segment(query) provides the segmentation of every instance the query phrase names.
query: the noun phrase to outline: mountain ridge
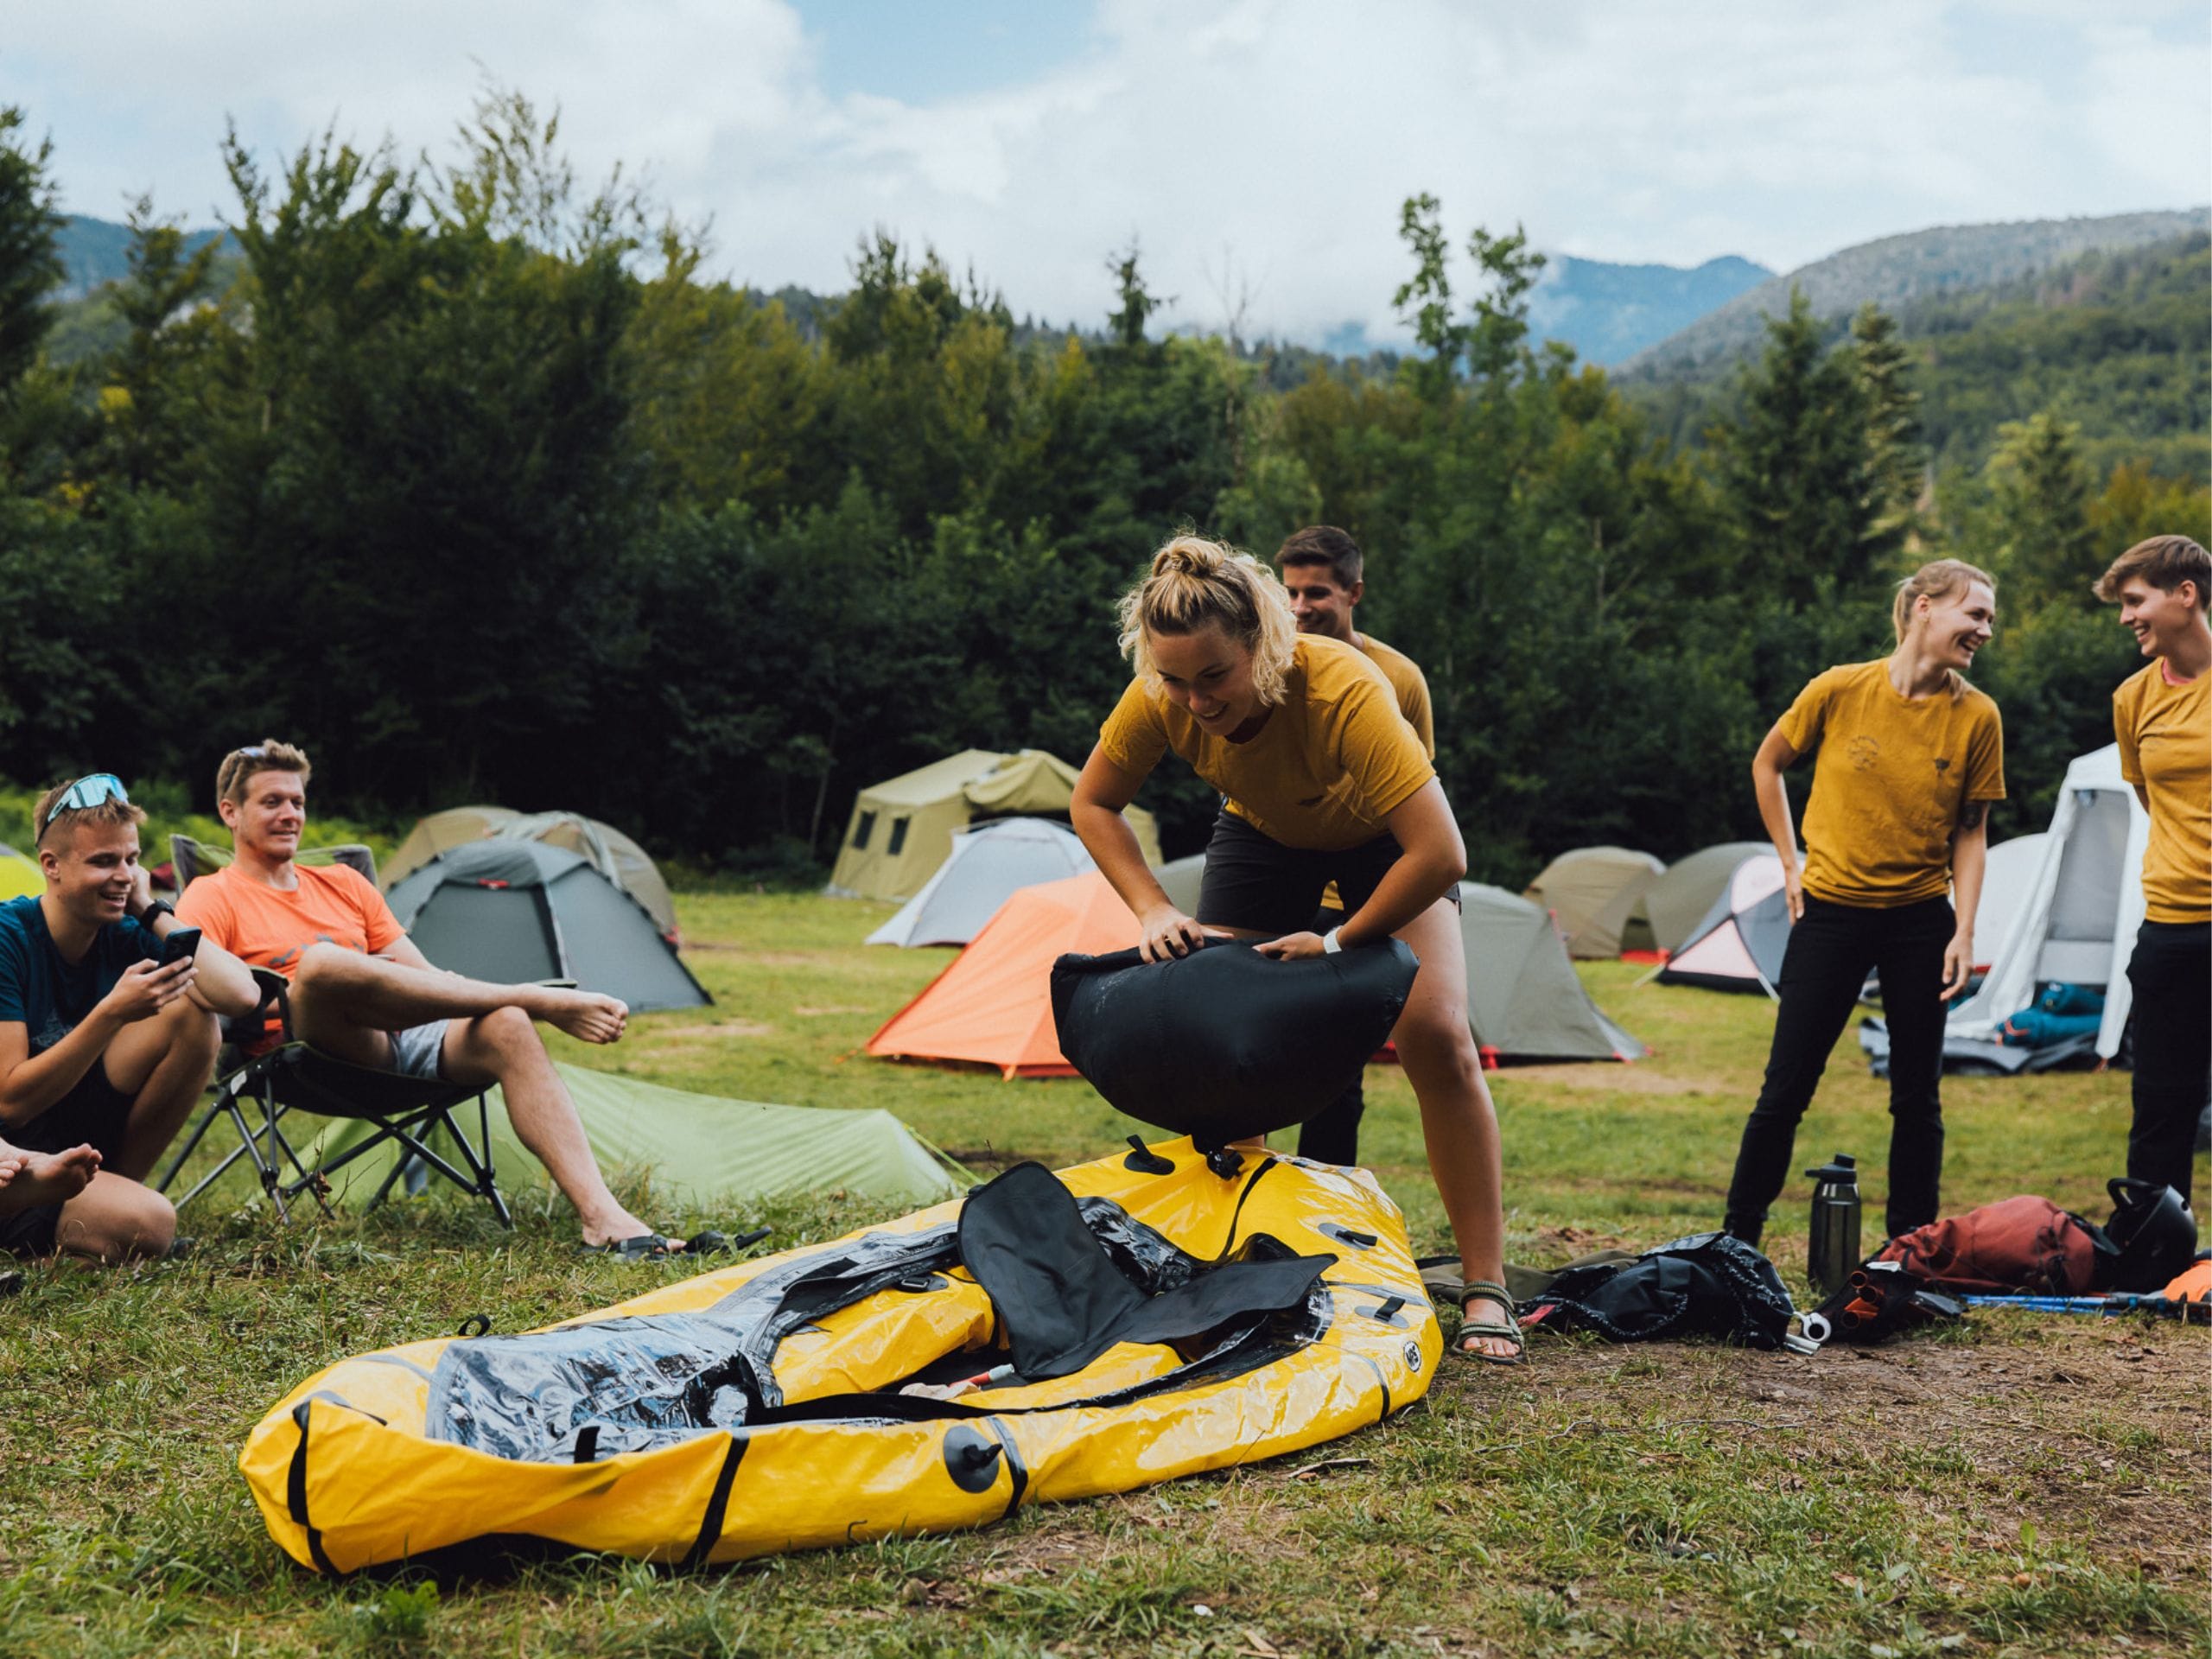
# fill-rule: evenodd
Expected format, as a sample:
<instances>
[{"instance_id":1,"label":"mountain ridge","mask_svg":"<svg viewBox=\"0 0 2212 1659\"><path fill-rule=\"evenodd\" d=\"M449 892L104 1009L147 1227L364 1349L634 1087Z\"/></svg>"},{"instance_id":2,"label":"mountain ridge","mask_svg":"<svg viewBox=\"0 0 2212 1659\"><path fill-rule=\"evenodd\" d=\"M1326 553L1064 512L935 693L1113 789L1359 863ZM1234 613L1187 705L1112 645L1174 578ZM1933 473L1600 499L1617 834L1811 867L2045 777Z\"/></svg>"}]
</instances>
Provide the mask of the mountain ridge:
<instances>
[{"instance_id":1,"label":"mountain ridge","mask_svg":"<svg viewBox=\"0 0 2212 1659\"><path fill-rule=\"evenodd\" d=\"M1786 314L1793 289L1802 289L1815 316L1826 320L1847 315L1869 301L1888 309L1936 296L1990 287L2049 270L2087 253L2126 250L2203 230L2212 210L2195 207L2094 217L2003 221L1929 227L1854 245L1747 289L1619 365L1624 377L1653 381L1707 373L1741 359L1763 341L1767 319Z\"/></svg>"}]
</instances>

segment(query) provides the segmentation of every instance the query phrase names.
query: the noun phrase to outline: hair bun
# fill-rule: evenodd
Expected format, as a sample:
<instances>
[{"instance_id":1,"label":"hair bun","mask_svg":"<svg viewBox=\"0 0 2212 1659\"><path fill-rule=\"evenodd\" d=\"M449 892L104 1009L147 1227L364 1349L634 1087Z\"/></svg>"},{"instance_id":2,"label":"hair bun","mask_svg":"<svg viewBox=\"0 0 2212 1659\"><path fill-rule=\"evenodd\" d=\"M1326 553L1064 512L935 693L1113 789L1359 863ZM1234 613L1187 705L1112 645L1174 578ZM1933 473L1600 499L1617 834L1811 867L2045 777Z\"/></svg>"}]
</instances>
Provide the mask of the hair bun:
<instances>
[{"instance_id":1,"label":"hair bun","mask_svg":"<svg viewBox=\"0 0 2212 1659\"><path fill-rule=\"evenodd\" d=\"M1195 536L1177 536L1160 550L1154 561L1151 573L1156 576L1173 574L1206 577L1220 571L1228 562L1221 545Z\"/></svg>"}]
</instances>

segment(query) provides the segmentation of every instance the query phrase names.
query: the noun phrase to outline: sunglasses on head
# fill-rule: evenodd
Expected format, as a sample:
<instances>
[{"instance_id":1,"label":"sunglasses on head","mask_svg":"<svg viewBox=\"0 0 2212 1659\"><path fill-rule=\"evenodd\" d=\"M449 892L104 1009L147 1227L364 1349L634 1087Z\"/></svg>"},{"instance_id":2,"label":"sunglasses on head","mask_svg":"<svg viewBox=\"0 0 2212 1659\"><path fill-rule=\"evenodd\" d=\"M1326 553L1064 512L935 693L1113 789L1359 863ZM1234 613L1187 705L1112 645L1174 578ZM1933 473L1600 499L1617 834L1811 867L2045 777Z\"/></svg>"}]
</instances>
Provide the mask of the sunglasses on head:
<instances>
[{"instance_id":1,"label":"sunglasses on head","mask_svg":"<svg viewBox=\"0 0 2212 1659\"><path fill-rule=\"evenodd\" d=\"M49 810L44 823L39 828L37 839L41 839L61 812L89 810L112 801L128 804L130 798L123 783L114 774L103 772L81 777L65 790Z\"/></svg>"}]
</instances>

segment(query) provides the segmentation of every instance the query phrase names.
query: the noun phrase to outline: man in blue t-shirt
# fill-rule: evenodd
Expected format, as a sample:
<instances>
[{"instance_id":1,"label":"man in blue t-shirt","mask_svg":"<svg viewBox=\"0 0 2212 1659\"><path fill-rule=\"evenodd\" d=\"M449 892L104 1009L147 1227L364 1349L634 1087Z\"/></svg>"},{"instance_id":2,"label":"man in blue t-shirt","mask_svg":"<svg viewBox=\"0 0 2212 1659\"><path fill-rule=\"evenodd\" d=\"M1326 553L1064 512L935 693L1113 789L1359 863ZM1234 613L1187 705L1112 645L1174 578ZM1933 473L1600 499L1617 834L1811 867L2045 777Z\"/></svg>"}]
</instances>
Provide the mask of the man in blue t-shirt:
<instances>
[{"instance_id":1,"label":"man in blue t-shirt","mask_svg":"<svg viewBox=\"0 0 2212 1659\"><path fill-rule=\"evenodd\" d=\"M196 954L162 966L162 938L177 925L168 906L155 901L139 859L138 825L145 817L111 774L96 774L46 791L34 810L32 828L45 891L0 905L0 1160L16 1166L0 1192L0 1249L22 1255L68 1255L109 1262L166 1252L175 1232L173 1206L143 1183L207 1084L219 1040L217 1016L248 1014L258 1001L251 975L235 957L204 941Z\"/></svg>"}]
</instances>

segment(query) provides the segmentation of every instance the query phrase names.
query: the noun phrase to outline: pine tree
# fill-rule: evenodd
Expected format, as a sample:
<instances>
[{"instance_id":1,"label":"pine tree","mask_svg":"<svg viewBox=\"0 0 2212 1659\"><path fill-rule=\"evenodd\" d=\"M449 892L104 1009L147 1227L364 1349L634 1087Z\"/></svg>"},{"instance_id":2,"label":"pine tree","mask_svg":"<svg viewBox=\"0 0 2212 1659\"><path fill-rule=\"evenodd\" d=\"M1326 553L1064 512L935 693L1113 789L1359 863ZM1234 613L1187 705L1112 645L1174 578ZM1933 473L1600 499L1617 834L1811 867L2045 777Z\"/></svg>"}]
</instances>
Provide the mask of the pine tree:
<instances>
[{"instance_id":1,"label":"pine tree","mask_svg":"<svg viewBox=\"0 0 2212 1659\"><path fill-rule=\"evenodd\" d=\"M1844 594L1866 583L1877 563L1865 397L1847 352L1823 353L1820 327L1802 291L1793 289L1788 315L1769 321L1769 341L1761 362L1742 372L1742 416L1735 428L1720 432L1723 482L1756 565L1777 572L1782 596L1797 605Z\"/></svg>"},{"instance_id":2,"label":"pine tree","mask_svg":"<svg viewBox=\"0 0 2212 1659\"><path fill-rule=\"evenodd\" d=\"M1897 321L1869 302L1855 315L1851 326L1853 363L1865 410L1868 471L1870 531L1878 557L1887 557L1913 540L1918 529L1918 504L1926 485L1927 457L1918 418L1919 394L1909 381L1914 357L1898 335Z\"/></svg>"},{"instance_id":3,"label":"pine tree","mask_svg":"<svg viewBox=\"0 0 2212 1659\"><path fill-rule=\"evenodd\" d=\"M52 150L51 140L41 141L35 149L16 137L26 117L19 106L0 105L0 395L3 395L32 366L54 320L46 298L67 275L59 254L59 232L62 223L48 169Z\"/></svg>"},{"instance_id":4,"label":"pine tree","mask_svg":"<svg viewBox=\"0 0 2212 1659\"><path fill-rule=\"evenodd\" d=\"M2087 583L2094 573L2096 546L2090 523L2091 481L2079 448L2079 426L2044 412L1999 428L1998 446L1986 469L2000 539L1993 557L2007 598L2037 607L2060 598L2073 597L2086 608L2093 603Z\"/></svg>"}]
</instances>

